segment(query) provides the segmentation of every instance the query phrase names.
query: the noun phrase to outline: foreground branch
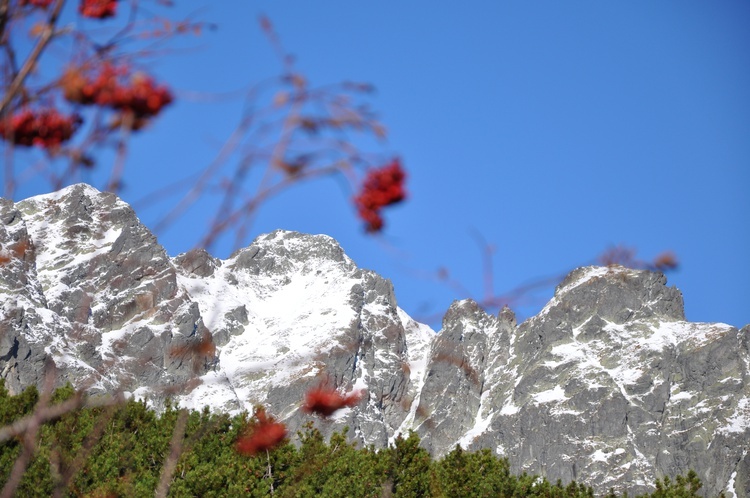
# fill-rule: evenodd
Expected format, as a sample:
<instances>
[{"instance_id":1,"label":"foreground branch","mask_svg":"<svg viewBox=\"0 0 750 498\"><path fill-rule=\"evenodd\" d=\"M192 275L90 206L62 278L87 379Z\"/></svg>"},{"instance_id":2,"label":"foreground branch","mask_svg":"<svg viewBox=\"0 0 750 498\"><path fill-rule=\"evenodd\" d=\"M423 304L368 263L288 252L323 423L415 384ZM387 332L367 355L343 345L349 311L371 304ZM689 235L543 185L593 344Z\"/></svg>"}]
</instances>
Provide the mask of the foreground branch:
<instances>
[{"instance_id":1,"label":"foreground branch","mask_svg":"<svg viewBox=\"0 0 750 498\"><path fill-rule=\"evenodd\" d=\"M42 32L37 43L22 67L11 83L0 104L0 115L3 114L8 106L21 89L28 75L36 65L42 53L54 35L56 24L65 1L66 0L57 0L49 19Z\"/></svg>"},{"instance_id":2,"label":"foreground branch","mask_svg":"<svg viewBox=\"0 0 750 498\"><path fill-rule=\"evenodd\" d=\"M117 396L113 398L94 401L86 400L82 392L77 392L74 397L61 403L51 406L45 407L7 426L0 428L0 444L23 434L31 427L35 424L44 424L57 419L68 413L75 411L83 407L92 408L119 404L123 401L121 396Z\"/></svg>"}]
</instances>

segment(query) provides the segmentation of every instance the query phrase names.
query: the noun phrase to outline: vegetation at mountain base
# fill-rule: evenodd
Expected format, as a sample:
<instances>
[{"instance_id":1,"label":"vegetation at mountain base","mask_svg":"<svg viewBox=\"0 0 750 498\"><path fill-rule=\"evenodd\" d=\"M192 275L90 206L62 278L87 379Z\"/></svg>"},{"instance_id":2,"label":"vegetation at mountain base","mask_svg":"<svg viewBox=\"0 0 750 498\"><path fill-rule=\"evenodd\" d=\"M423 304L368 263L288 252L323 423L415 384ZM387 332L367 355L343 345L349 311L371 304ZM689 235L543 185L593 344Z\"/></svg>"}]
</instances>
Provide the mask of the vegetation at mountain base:
<instances>
[{"instance_id":1,"label":"vegetation at mountain base","mask_svg":"<svg viewBox=\"0 0 750 498\"><path fill-rule=\"evenodd\" d=\"M187 414L182 448L167 496L176 497L270 496L289 497L509 497L582 498L595 496L594 489L575 482L553 484L539 476L511 474L509 460L494 456L488 448L470 453L458 447L437 461L422 447L415 432L398 437L389 448L377 452L373 447L359 448L347 440L346 432L336 433L327 442L312 421L300 432L297 445L285 439L278 446L249 455L239 451L237 443L260 422L246 413L233 416L204 410L187 412L171 405L160 415L150 409L144 401L130 400L124 403L85 408L69 412L41 426L31 459L16 491L17 496L128 497L153 496L170 450L170 441L181 414ZM0 379L0 427L6 427L35 413L42 397L34 386L17 395L10 395ZM657 480L654 491L642 498L678 498L697 497L701 482L691 470L687 475ZM7 481L23 448L23 434L0 442L0 484ZM67 386L55 390L49 402L52 406L75 396L75 389ZM610 492L601 496L613 498L619 495Z\"/></svg>"}]
</instances>

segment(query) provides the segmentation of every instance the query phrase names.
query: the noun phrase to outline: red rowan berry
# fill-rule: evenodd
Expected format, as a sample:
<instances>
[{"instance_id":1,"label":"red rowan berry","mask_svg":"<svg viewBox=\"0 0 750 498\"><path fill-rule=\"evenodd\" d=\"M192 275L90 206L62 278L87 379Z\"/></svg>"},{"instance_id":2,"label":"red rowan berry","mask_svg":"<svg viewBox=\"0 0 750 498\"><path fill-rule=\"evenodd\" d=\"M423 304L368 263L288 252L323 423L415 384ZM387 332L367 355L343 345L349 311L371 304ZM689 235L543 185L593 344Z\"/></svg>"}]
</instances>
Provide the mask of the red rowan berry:
<instances>
[{"instance_id":1,"label":"red rowan berry","mask_svg":"<svg viewBox=\"0 0 750 498\"><path fill-rule=\"evenodd\" d=\"M354 407L362 398L363 393L359 392L351 393L348 395L343 395L335 390L318 387L307 392L303 409L306 413L314 413L326 418L330 417L333 413L345 407Z\"/></svg>"},{"instance_id":2,"label":"red rowan berry","mask_svg":"<svg viewBox=\"0 0 750 498\"><path fill-rule=\"evenodd\" d=\"M12 116L8 120L0 121L0 136L18 145L27 146L36 146L44 148L57 148L64 142L70 139L82 122L81 117L75 114L67 116L61 114L55 109L51 108L37 111L26 109Z\"/></svg>"},{"instance_id":3,"label":"red rowan berry","mask_svg":"<svg viewBox=\"0 0 750 498\"><path fill-rule=\"evenodd\" d=\"M380 168L369 171L363 183L361 193L354 198L359 217L365 222L365 229L369 232L379 232L385 225L379 211L384 207L403 201L407 196L403 185L406 175L398 159L394 159L391 163Z\"/></svg>"},{"instance_id":4,"label":"red rowan berry","mask_svg":"<svg viewBox=\"0 0 750 498\"><path fill-rule=\"evenodd\" d=\"M679 265L677 258L674 253L668 251L658 255L655 259L653 263L653 267L659 271L672 270L676 269Z\"/></svg>"},{"instance_id":5,"label":"red rowan berry","mask_svg":"<svg viewBox=\"0 0 750 498\"><path fill-rule=\"evenodd\" d=\"M117 0L82 0L79 6L79 13L84 17L99 19L104 19L114 17L116 13L117 4Z\"/></svg>"},{"instance_id":6,"label":"red rowan berry","mask_svg":"<svg viewBox=\"0 0 750 498\"><path fill-rule=\"evenodd\" d=\"M134 117L134 122L141 124L136 129L143 125L147 119L158 114L162 108L171 103L173 99L171 92L164 86L156 85L151 77L137 72L126 82L121 81L129 72L129 68L123 65L118 66L105 62L94 78L84 75L82 68L74 68L67 70L61 81L61 85L65 98L72 102L87 105L92 104L109 107L121 111L132 113Z\"/></svg>"},{"instance_id":7,"label":"red rowan berry","mask_svg":"<svg viewBox=\"0 0 750 498\"><path fill-rule=\"evenodd\" d=\"M256 423L247 434L240 436L235 445L237 452L246 455L251 456L263 451L272 449L281 443L287 434L285 425L274 421L272 417L268 416L263 408L258 408L255 412Z\"/></svg>"}]
</instances>

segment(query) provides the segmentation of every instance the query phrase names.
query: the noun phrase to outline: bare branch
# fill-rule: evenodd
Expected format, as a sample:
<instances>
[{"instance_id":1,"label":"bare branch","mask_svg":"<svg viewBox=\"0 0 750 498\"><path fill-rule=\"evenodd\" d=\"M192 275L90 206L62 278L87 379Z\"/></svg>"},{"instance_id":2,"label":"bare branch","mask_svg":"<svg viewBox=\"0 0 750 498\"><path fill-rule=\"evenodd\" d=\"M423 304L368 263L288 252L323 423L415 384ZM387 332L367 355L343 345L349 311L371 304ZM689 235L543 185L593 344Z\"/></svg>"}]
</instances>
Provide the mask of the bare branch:
<instances>
[{"instance_id":1,"label":"bare branch","mask_svg":"<svg viewBox=\"0 0 750 498\"><path fill-rule=\"evenodd\" d=\"M9 8L10 0L0 0L0 42L1 44L4 36L5 30L9 17Z\"/></svg>"},{"instance_id":2,"label":"bare branch","mask_svg":"<svg viewBox=\"0 0 750 498\"><path fill-rule=\"evenodd\" d=\"M120 395L110 399L104 399L92 401L84 399L83 392L77 392L75 396L61 403L46 407L11 424L4 427L0 428L0 443L4 442L23 434L35 423L43 424L57 419L66 414L83 407L93 408L94 407L114 405L122 402Z\"/></svg>"},{"instance_id":3,"label":"bare branch","mask_svg":"<svg viewBox=\"0 0 750 498\"><path fill-rule=\"evenodd\" d=\"M179 414L175 425L171 441L169 454L163 465L159 483L155 493L156 498L166 498L180 455L182 451L184 439L188 418L188 410L182 409Z\"/></svg>"},{"instance_id":4,"label":"bare branch","mask_svg":"<svg viewBox=\"0 0 750 498\"><path fill-rule=\"evenodd\" d=\"M117 154L114 166L112 170L111 175L106 187L108 191L115 192L119 191L122 186L122 180L127 154L127 146L135 121L135 114L132 112L124 112L122 117L121 130L121 135L117 145Z\"/></svg>"},{"instance_id":5,"label":"bare branch","mask_svg":"<svg viewBox=\"0 0 750 498\"><path fill-rule=\"evenodd\" d=\"M340 170L340 165L335 164L328 167L305 171L293 177L288 177L260 192L241 206L213 224L198 246L205 249L210 248L216 241L219 236L240 220L242 216L246 216L256 210L259 205L288 187L292 184L318 177L329 175Z\"/></svg>"},{"instance_id":6,"label":"bare branch","mask_svg":"<svg viewBox=\"0 0 750 498\"><path fill-rule=\"evenodd\" d=\"M57 0L50 16L40 35L37 43L22 67L11 83L0 104L0 116L4 113L6 109L21 89L28 75L37 63L42 53L54 35L56 24L65 1L66 0Z\"/></svg>"},{"instance_id":7,"label":"bare branch","mask_svg":"<svg viewBox=\"0 0 750 498\"><path fill-rule=\"evenodd\" d=\"M86 437L80 450L75 457L74 461L65 469L56 485L53 495L56 498L64 496L67 486L76 474L83 468L84 464L92 452L96 444L102 436L107 426L107 421L113 417L116 409L116 405L110 405L101 415L99 422L95 425L93 429Z\"/></svg>"}]
</instances>

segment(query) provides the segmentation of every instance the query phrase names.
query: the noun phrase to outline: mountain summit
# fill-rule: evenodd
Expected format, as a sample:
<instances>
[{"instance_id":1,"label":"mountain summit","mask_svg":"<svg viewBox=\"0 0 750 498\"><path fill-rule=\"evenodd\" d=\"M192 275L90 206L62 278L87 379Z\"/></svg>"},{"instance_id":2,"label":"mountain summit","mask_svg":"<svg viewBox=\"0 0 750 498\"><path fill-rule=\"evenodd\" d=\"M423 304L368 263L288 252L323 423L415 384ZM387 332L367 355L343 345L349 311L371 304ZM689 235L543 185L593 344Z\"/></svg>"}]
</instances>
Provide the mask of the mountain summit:
<instances>
[{"instance_id":1,"label":"mountain summit","mask_svg":"<svg viewBox=\"0 0 750 498\"><path fill-rule=\"evenodd\" d=\"M345 392L363 391L362 401L321 424L324 434L350 426L349 437L383 448L400 433L415 430L431 453L441 456L458 444L468 449L488 448L509 459L513 470L543 474L551 480L582 481L600 490L646 491L656 477L696 470L709 497L724 491L730 496L750 498L750 326L739 329L719 323L690 323L684 319L682 295L659 273L615 267L587 267L574 270L557 288L554 296L539 314L518 325L510 308L492 317L471 300L453 302L438 333L412 319L398 306L391 282L372 272L357 267L332 237L279 230L262 236L224 261L197 249L171 259L130 207L114 195L81 184L16 203L0 198L0 375L12 393L42 383L46 366L54 365L58 383L70 382L96 396L118 391L147 400L157 409L170 397L183 406L235 412L263 404L294 432L309 418L300 407L307 390L323 385Z\"/></svg>"}]
</instances>

